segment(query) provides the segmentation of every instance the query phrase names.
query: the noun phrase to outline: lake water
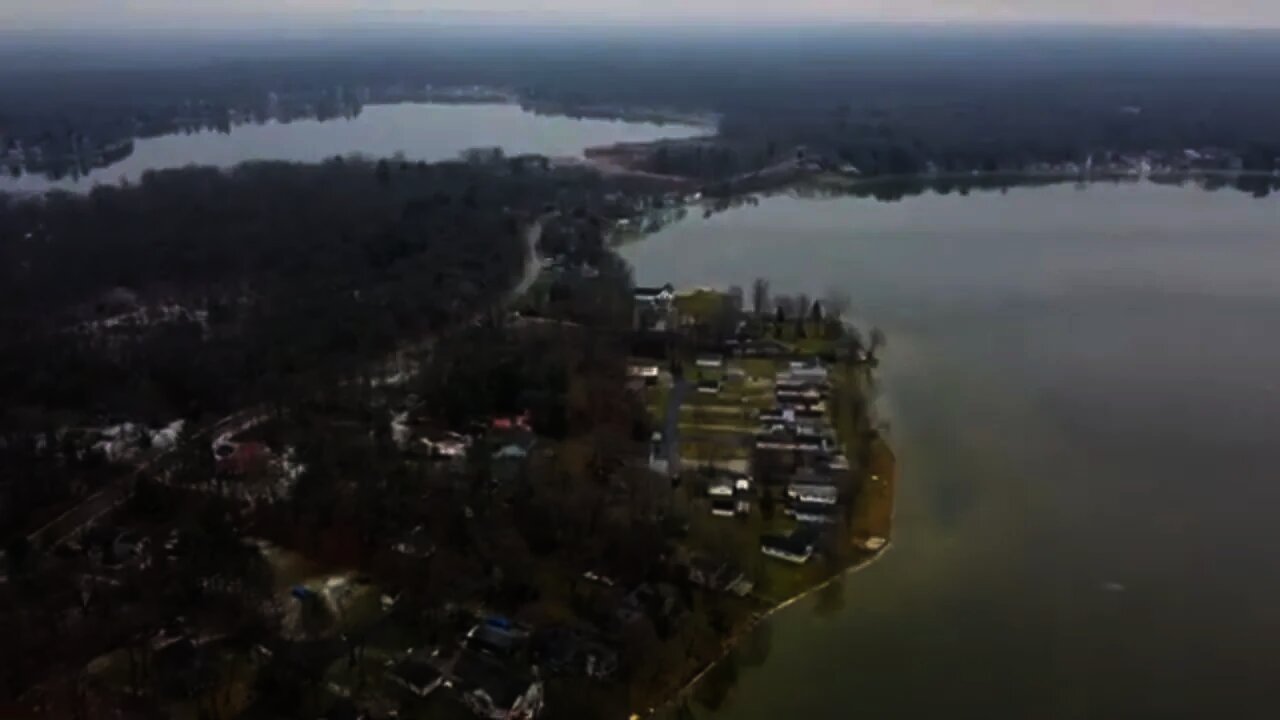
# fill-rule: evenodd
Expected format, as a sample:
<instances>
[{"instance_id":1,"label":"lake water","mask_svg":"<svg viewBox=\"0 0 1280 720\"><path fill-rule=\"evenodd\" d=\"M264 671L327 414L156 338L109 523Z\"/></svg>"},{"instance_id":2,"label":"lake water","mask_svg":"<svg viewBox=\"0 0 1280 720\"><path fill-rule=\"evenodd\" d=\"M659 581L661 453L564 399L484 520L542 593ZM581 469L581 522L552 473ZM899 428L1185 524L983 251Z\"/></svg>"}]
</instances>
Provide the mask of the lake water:
<instances>
[{"instance_id":1,"label":"lake water","mask_svg":"<svg viewBox=\"0 0 1280 720\"><path fill-rule=\"evenodd\" d=\"M748 287L757 275L770 278L775 293L841 288L854 298L859 320L885 328L890 342L880 404L902 465L893 548L877 563L775 617L702 688L695 715L722 720L793 718L1276 718L1275 676L1280 667L1280 559L1275 521L1280 499L1280 201L1231 192L1137 184L1014 189L1005 194L927 195L894 203L777 197L704 220L687 220L625 250L640 283Z\"/></svg>"},{"instance_id":2,"label":"lake water","mask_svg":"<svg viewBox=\"0 0 1280 720\"><path fill-rule=\"evenodd\" d=\"M536 115L510 104L401 104L366 106L357 118L240 125L227 134L207 131L137 140L133 154L119 163L94 171L79 179L51 180L40 174L27 174L17 179L0 173L0 191L86 190L97 184L118 182L123 178L137 180L145 170L181 167L191 164L227 167L250 160L274 160L316 162L338 155L360 154L386 158L402 151L409 160L437 161L457 158L462 151L473 147L501 145L508 154L536 153L552 157L580 157L586 148L625 142L647 142L664 138L692 137L708 133L706 127Z\"/></svg>"}]
</instances>

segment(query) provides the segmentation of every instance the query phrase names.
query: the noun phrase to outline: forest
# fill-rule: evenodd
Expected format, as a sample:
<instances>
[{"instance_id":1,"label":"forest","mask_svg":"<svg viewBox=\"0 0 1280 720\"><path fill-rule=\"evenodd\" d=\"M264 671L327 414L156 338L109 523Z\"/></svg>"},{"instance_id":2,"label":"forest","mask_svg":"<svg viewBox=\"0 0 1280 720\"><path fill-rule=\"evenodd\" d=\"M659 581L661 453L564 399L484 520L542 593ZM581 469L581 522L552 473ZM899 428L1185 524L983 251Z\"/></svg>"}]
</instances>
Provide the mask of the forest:
<instances>
[{"instance_id":1,"label":"forest","mask_svg":"<svg viewBox=\"0 0 1280 720\"><path fill-rule=\"evenodd\" d=\"M543 164L523 159L427 164L347 158L310 166L270 163L247 164L230 171L194 168L146 174L137 185L97 188L89 195L53 194L38 198L0 198L0 458L12 472L1 485L0 526L6 534L40 520L31 512L73 492L67 481L80 471L82 484L102 469L77 456L74 473L62 465L70 455L45 451L68 443L66 428L111 427L124 418L158 427L179 419L200 422L264 403L279 406L342 383L373 384L397 373L397 351L429 347L428 338L499 311L531 262L528 232L547 211L562 208L568 217L609 210L604 197L646 182L606 181L592 173L574 170L543 171Z\"/></svg>"},{"instance_id":2,"label":"forest","mask_svg":"<svg viewBox=\"0 0 1280 720\"><path fill-rule=\"evenodd\" d=\"M16 60L0 72L0 135L29 144L79 135L101 145L149 127L167 128L175 118L205 117L222 124L229 110L260 113L270 92L308 97L321 110L343 90L482 85L509 89L534 107L572 114L607 114L608 107L714 113L721 118L719 151L708 157L668 157L654 169L705 178L762 168L800 146L878 174L920 171L928 161L944 169L1004 169L1032 162L1082 161L1089 153L1129 153L1218 148L1242 157L1246 169L1272 171L1280 154L1280 92L1272 79L1280 66L1280 44L1268 33L1112 30L870 28L743 33L685 31L664 33L467 33L425 32L286 41L270 46L254 41L194 41L188 48L151 37L131 49L104 49L85 39L65 40L66 46L0 47L0 55ZM41 48L58 59L41 65L29 62Z\"/></svg>"}]
</instances>

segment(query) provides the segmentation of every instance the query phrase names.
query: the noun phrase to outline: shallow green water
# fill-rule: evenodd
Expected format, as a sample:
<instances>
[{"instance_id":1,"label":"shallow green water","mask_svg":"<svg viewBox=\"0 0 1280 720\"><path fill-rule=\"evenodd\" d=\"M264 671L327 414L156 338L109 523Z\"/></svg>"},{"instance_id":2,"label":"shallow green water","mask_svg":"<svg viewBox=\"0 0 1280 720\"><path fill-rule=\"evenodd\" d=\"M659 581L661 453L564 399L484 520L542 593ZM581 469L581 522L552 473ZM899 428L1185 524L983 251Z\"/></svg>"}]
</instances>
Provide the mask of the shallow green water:
<instances>
[{"instance_id":1,"label":"shallow green water","mask_svg":"<svg viewBox=\"0 0 1280 720\"><path fill-rule=\"evenodd\" d=\"M1024 189L962 197L929 195L889 204L867 200L775 198L705 220L687 220L625 250L640 282L749 287L754 276L769 277L775 292L844 290L854 299L860 320L886 329L890 347L880 402L902 465L894 546L876 565L777 616L698 695L696 715L718 719L878 717L1091 718L1276 717L1272 680L1280 664L1280 561L1272 519L1280 505L1280 452L1274 439L1280 418L1280 200L1144 184Z\"/></svg>"}]
</instances>

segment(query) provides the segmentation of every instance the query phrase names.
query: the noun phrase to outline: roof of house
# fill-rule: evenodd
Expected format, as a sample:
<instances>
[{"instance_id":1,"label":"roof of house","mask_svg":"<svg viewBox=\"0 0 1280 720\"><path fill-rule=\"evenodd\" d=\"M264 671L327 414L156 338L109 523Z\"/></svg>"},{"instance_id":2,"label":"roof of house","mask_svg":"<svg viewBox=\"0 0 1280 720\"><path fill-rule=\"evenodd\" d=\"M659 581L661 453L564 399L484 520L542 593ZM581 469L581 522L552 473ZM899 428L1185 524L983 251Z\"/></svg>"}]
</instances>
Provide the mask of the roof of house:
<instances>
[{"instance_id":1,"label":"roof of house","mask_svg":"<svg viewBox=\"0 0 1280 720\"><path fill-rule=\"evenodd\" d=\"M483 652L502 657L509 657L518 651L525 638L509 629L503 628L491 623L486 622L478 625L468 634L466 641L467 649Z\"/></svg>"},{"instance_id":2,"label":"roof of house","mask_svg":"<svg viewBox=\"0 0 1280 720\"><path fill-rule=\"evenodd\" d=\"M527 691L533 682L531 677L525 672L511 668L502 663L478 653L463 649L454 663L453 674L467 692L483 691L497 708L508 709L513 707L518 699Z\"/></svg>"},{"instance_id":3,"label":"roof of house","mask_svg":"<svg viewBox=\"0 0 1280 720\"><path fill-rule=\"evenodd\" d=\"M393 670L393 674L408 683L420 688L428 687L440 679L442 674L424 658L418 657L410 657L396 664Z\"/></svg>"},{"instance_id":4,"label":"roof of house","mask_svg":"<svg viewBox=\"0 0 1280 720\"><path fill-rule=\"evenodd\" d=\"M789 493L803 497L811 497L831 499L838 498L840 493L839 489L834 485L808 484L792 484L788 489Z\"/></svg>"},{"instance_id":5,"label":"roof of house","mask_svg":"<svg viewBox=\"0 0 1280 720\"><path fill-rule=\"evenodd\" d=\"M494 459L518 459L527 457L530 448L517 443L510 443L504 445L493 454Z\"/></svg>"},{"instance_id":6,"label":"roof of house","mask_svg":"<svg viewBox=\"0 0 1280 720\"><path fill-rule=\"evenodd\" d=\"M634 288L634 293L635 297L656 297L665 293L670 294L674 292L674 287L668 283L660 287L648 287L638 286Z\"/></svg>"},{"instance_id":7,"label":"roof of house","mask_svg":"<svg viewBox=\"0 0 1280 720\"><path fill-rule=\"evenodd\" d=\"M800 533L793 533L787 536L773 535L767 535L761 538L761 548L768 548L794 555L805 555L812 552L813 546L812 542L808 536Z\"/></svg>"},{"instance_id":8,"label":"roof of house","mask_svg":"<svg viewBox=\"0 0 1280 720\"><path fill-rule=\"evenodd\" d=\"M808 485L813 486L832 485L836 484L834 478L827 474L808 468L802 468L793 475L790 480L790 485Z\"/></svg>"},{"instance_id":9,"label":"roof of house","mask_svg":"<svg viewBox=\"0 0 1280 720\"><path fill-rule=\"evenodd\" d=\"M733 495L735 488L735 481L728 479L717 479L709 482L708 487L708 493L712 495Z\"/></svg>"},{"instance_id":10,"label":"roof of house","mask_svg":"<svg viewBox=\"0 0 1280 720\"><path fill-rule=\"evenodd\" d=\"M324 718L326 720L358 720L362 715L355 705L350 699L344 698L339 698L330 707Z\"/></svg>"},{"instance_id":11,"label":"roof of house","mask_svg":"<svg viewBox=\"0 0 1280 720\"><path fill-rule=\"evenodd\" d=\"M232 451L228 454L220 455L217 461L219 468L235 473L247 473L259 468L270 457L270 449L262 442L244 442L232 445Z\"/></svg>"},{"instance_id":12,"label":"roof of house","mask_svg":"<svg viewBox=\"0 0 1280 720\"><path fill-rule=\"evenodd\" d=\"M820 503L798 502L792 505L793 512L799 515L820 516L830 516L835 514L836 510L834 506Z\"/></svg>"},{"instance_id":13,"label":"roof of house","mask_svg":"<svg viewBox=\"0 0 1280 720\"><path fill-rule=\"evenodd\" d=\"M722 512L736 512L738 507L737 503L733 500L729 499L715 499L711 501L712 510Z\"/></svg>"},{"instance_id":14,"label":"roof of house","mask_svg":"<svg viewBox=\"0 0 1280 720\"><path fill-rule=\"evenodd\" d=\"M522 414L517 416L503 417L494 417L491 421L491 428L497 430L510 430L519 428L524 429L529 427L530 419L530 413L527 411Z\"/></svg>"}]
</instances>

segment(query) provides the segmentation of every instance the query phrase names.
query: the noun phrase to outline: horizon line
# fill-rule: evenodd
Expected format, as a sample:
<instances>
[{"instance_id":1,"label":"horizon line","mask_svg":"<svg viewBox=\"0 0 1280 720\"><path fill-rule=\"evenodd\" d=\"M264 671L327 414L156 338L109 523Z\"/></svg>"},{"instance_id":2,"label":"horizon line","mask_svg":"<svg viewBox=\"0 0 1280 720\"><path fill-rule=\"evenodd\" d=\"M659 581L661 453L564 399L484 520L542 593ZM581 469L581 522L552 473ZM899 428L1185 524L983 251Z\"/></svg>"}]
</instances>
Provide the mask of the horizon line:
<instances>
[{"instance_id":1,"label":"horizon line","mask_svg":"<svg viewBox=\"0 0 1280 720\"><path fill-rule=\"evenodd\" d=\"M1085 19L971 18L825 18L821 17L781 18L774 16L727 20L713 14L699 14L677 20L646 15L620 16L558 12L520 13L493 13L481 11L459 11L426 15L417 11L385 10L362 13L358 18L346 11L320 12L302 17L285 13L241 12L215 19L203 13L185 17L168 17L142 23L124 17L86 23L82 17L74 24L39 22L0 27L0 36L45 35L80 36L133 35L176 31L180 35L264 34L282 32L390 31L394 32L520 30L546 32L671 30L685 35L697 32L718 34L811 31L833 32L874 29L983 31L1002 30L1051 31L1147 31L1214 32L1264 34L1280 32L1280 20L1273 24L1172 20L1156 22L1116 21L1093 21Z\"/></svg>"}]
</instances>

